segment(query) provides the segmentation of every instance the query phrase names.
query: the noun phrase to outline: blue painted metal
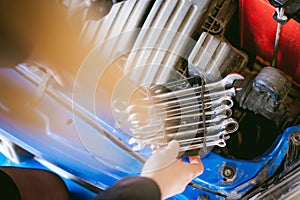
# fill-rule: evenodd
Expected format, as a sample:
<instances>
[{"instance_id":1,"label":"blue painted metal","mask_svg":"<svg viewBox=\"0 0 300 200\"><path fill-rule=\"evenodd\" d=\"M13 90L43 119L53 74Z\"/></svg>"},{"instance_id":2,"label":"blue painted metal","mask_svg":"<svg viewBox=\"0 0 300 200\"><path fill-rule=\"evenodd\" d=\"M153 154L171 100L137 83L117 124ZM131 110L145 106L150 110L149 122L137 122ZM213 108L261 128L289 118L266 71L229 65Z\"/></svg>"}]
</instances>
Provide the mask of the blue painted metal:
<instances>
[{"instance_id":1,"label":"blue painted metal","mask_svg":"<svg viewBox=\"0 0 300 200\"><path fill-rule=\"evenodd\" d=\"M4 110L0 110L0 134L4 136L11 141L37 156L68 172L81 180L99 188L105 189L118 180L126 176L138 175L142 165L136 158L107 138L92 126L82 119L80 124L86 130L87 134L93 135L94 141L95 149L100 151L95 155L86 144L83 144L74 124L66 125L66 122L72 119L73 113L59 102L54 100L49 94L45 94L43 100L35 109L27 110L28 114L34 116L30 126L26 123L17 121ZM235 160L223 157L215 153L211 152L203 158L205 169L204 173L193 181L193 183L203 189L199 189L189 185L183 193L169 199L197 199L199 195L206 195L213 199L224 199L223 195L233 199L238 199L256 184L260 183L274 174L285 158L288 148L288 139L290 134L295 131L300 131L300 126L294 126L289 128L277 138L272 147L262 155L250 161L240 160ZM28 80L15 71L10 69L0 69L0 83L9 84L12 95L26 91L26 101L34 100L34 92L37 87ZM223 180L222 171L225 164L235 168L236 172L235 178L230 182ZM118 130L102 121L101 124L110 134L114 134L122 142L127 145L127 138L122 136ZM24 165L22 162L19 166L26 166L35 165L30 161ZM3 94L0 98L0 102L7 102ZM14 165L12 162L1 162L1 164L10 165Z\"/></svg>"},{"instance_id":2,"label":"blue painted metal","mask_svg":"<svg viewBox=\"0 0 300 200\"><path fill-rule=\"evenodd\" d=\"M262 155L250 161L240 160L235 160L223 157L219 155L212 152L203 158L202 158L205 168L204 173L194 180L193 182L204 188L204 189L219 193L228 197L231 199L239 199L248 191L255 185L261 183L268 178L274 175L276 171L283 162L288 150L289 137L292 133L296 131L300 132L300 126L294 126L285 130L283 134L280 135L269 149ZM223 180L222 172L224 165L228 165L236 169L236 174L235 178L231 182L227 182ZM184 194L194 199L194 195L188 192L188 189ZM219 199L221 196L215 195L212 199ZM198 191L199 194L202 194L202 191Z\"/></svg>"},{"instance_id":3,"label":"blue painted metal","mask_svg":"<svg viewBox=\"0 0 300 200\"><path fill-rule=\"evenodd\" d=\"M126 152L121 149L88 124L83 121L82 123L85 127L87 133L95 135L95 142L102 151L102 157L95 157L82 143L78 135L74 123L66 126L66 122L70 119L72 119L73 113L58 102L54 101L49 95L44 95L44 99L40 102L39 106L34 109L23 110L20 112L25 112L25 116L14 116L7 112L0 109L0 134L19 146L40 158L44 159L84 181L94 186L104 189L108 187L113 183L119 179L126 176L136 174L141 169L142 164ZM0 69L0 85L9 84L11 96L15 96L23 91L27 92L24 102L29 103L34 97L34 92L35 86L15 71L11 69ZM1 94L0 101L5 102L5 97ZM6 107L10 106L8 101Z\"/></svg>"}]
</instances>

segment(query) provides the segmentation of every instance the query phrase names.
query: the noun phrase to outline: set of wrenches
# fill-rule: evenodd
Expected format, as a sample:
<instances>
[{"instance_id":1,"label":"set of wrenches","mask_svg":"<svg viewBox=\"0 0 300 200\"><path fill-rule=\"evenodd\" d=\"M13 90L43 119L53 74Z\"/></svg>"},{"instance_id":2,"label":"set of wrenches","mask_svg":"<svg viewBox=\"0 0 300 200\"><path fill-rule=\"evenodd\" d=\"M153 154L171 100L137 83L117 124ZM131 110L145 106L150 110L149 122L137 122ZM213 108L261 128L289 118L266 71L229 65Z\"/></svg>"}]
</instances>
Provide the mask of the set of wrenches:
<instances>
[{"instance_id":1,"label":"set of wrenches","mask_svg":"<svg viewBox=\"0 0 300 200\"><path fill-rule=\"evenodd\" d=\"M228 75L221 80L216 82L205 84L201 77L196 77L173 81L160 85L155 85L149 88L149 95L141 100L147 103L144 104L134 104L130 106L129 113L129 117L130 129L132 136L129 143L134 151L139 151L149 147L153 152L166 146L170 141L175 140L179 141L181 155L199 155L200 150L206 152L208 147L218 146L222 147L226 146L225 140L229 138L229 134L237 131L239 126L237 121L232 118L232 106L235 104L232 98L240 88L233 85L236 80L242 80L243 76L237 73L233 73ZM142 115L147 115L146 123ZM141 110L141 105L145 106Z\"/></svg>"}]
</instances>

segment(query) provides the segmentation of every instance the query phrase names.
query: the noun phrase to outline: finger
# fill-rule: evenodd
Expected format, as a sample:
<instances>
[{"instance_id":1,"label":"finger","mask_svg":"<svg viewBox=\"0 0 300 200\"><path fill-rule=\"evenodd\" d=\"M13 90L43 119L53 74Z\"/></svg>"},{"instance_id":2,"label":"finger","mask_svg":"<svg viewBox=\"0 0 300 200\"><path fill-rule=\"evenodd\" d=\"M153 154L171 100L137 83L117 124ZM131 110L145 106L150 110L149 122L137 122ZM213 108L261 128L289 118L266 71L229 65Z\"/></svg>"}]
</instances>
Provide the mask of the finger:
<instances>
[{"instance_id":1,"label":"finger","mask_svg":"<svg viewBox=\"0 0 300 200\"><path fill-rule=\"evenodd\" d=\"M167 148L168 150L168 151L172 157L176 158L178 154L180 146L178 142L179 141L173 140L168 144Z\"/></svg>"},{"instance_id":2,"label":"finger","mask_svg":"<svg viewBox=\"0 0 300 200\"><path fill-rule=\"evenodd\" d=\"M192 164L201 164L202 163L200 157L201 156L189 156L189 162Z\"/></svg>"},{"instance_id":3,"label":"finger","mask_svg":"<svg viewBox=\"0 0 300 200\"><path fill-rule=\"evenodd\" d=\"M203 173L203 169L204 169L202 164L197 164L183 163L186 165L182 166L182 173L184 173L185 174L184 179L185 180L187 184L191 182L194 179Z\"/></svg>"},{"instance_id":4,"label":"finger","mask_svg":"<svg viewBox=\"0 0 300 200\"><path fill-rule=\"evenodd\" d=\"M163 148L159 150L154 154L160 154L161 157L168 157L174 159L174 160L177 159L178 154L179 150L179 145L178 141L175 140L171 140L173 141L169 142L168 146L165 148Z\"/></svg>"},{"instance_id":5,"label":"finger","mask_svg":"<svg viewBox=\"0 0 300 200\"><path fill-rule=\"evenodd\" d=\"M191 171L192 169L196 177L197 176L198 176L202 174L204 170L204 166L203 165L202 162L195 164L190 164Z\"/></svg>"},{"instance_id":6,"label":"finger","mask_svg":"<svg viewBox=\"0 0 300 200\"><path fill-rule=\"evenodd\" d=\"M142 171L142 175L144 173L148 173L156 171L166 167L172 164L177 161L177 157L179 149L179 143L176 141L171 141L166 148L162 149L161 149L156 152L148 159L143 167Z\"/></svg>"},{"instance_id":7,"label":"finger","mask_svg":"<svg viewBox=\"0 0 300 200\"><path fill-rule=\"evenodd\" d=\"M194 176L197 176L203 173L204 169L203 163L202 162L199 156L190 156L189 158L190 162L190 165L189 163L188 167L191 172L193 172Z\"/></svg>"}]
</instances>

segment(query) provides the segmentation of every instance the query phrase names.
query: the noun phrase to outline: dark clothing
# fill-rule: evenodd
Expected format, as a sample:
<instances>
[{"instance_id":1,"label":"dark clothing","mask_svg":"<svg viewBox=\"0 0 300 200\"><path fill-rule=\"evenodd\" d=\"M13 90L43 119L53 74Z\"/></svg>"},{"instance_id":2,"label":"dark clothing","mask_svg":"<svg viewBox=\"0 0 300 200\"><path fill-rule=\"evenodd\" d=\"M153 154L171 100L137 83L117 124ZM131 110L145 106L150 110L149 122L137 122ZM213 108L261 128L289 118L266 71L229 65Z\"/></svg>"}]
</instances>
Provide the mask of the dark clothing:
<instances>
[{"instance_id":1,"label":"dark clothing","mask_svg":"<svg viewBox=\"0 0 300 200\"><path fill-rule=\"evenodd\" d=\"M134 200L138 199L149 200L159 200L161 199L161 195L160 190L157 184L151 179L143 177L129 177L122 179L116 183L106 190L100 193L99 194L95 199L96 200Z\"/></svg>"},{"instance_id":2,"label":"dark clothing","mask_svg":"<svg viewBox=\"0 0 300 200\"><path fill-rule=\"evenodd\" d=\"M0 193L2 196L12 200L21 200L21 195L20 197L19 191L15 183L10 176L1 170L0 171Z\"/></svg>"},{"instance_id":3,"label":"dark clothing","mask_svg":"<svg viewBox=\"0 0 300 200\"><path fill-rule=\"evenodd\" d=\"M42 198L43 199L68 200L68 193L67 188L62 179L54 173L48 171L36 169L29 169L13 167L0 167L0 192L2 196L12 200L33 200ZM138 199L149 200L161 200L161 195L160 190L157 184L152 179L136 176L124 178L118 181L106 190L99 193L95 199L96 200L134 200Z\"/></svg>"},{"instance_id":4,"label":"dark clothing","mask_svg":"<svg viewBox=\"0 0 300 200\"><path fill-rule=\"evenodd\" d=\"M69 200L69 194L66 186L63 180L57 175L51 172L46 170L29 168L9 167L0 167L0 188L1 196L11 200L41 200L39 199L48 200Z\"/></svg>"}]
</instances>

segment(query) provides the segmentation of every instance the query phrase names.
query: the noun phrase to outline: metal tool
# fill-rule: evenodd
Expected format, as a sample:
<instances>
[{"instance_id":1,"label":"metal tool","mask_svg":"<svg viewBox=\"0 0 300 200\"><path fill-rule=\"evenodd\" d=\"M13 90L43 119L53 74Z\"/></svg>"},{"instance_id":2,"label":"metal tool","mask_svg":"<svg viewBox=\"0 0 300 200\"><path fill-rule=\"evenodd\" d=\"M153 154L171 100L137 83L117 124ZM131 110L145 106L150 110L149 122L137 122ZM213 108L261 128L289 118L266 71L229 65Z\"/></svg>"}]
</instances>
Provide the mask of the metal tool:
<instances>
[{"instance_id":1,"label":"metal tool","mask_svg":"<svg viewBox=\"0 0 300 200\"><path fill-rule=\"evenodd\" d=\"M198 114L203 111L210 111L206 114L211 115L213 110L217 113L228 113L226 114L229 118L231 115L231 111L230 109L233 105L233 101L230 96L222 96L222 97L214 99L210 101L205 102L204 107L205 108L202 108L202 104L186 103L188 104L180 104L180 105L179 109L178 106L174 107L168 107L170 106L162 107L153 104L153 108L148 108L148 110L152 109L153 111L149 112L149 117L150 119L154 119L159 120L159 124L161 124L161 120L166 120L161 118L180 116L178 115L185 117L182 115L191 114ZM128 109L129 115L128 120L130 124L131 124L133 128L137 126L141 123L140 119L141 119L137 113L141 106L137 105L131 105ZM155 121L151 121L151 125L155 125Z\"/></svg>"},{"instance_id":2,"label":"metal tool","mask_svg":"<svg viewBox=\"0 0 300 200\"><path fill-rule=\"evenodd\" d=\"M209 102L205 102L204 105L200 104L193 104L185 106L184 106L180 104L180 106L181 107L177 108L178 106L172 109L163 109L165 110L160 109L158 112L158 114L163 114L169 117L172 117L180 115L182 116L189 113L194 113L205 112L214 110L218 110L221 108L226 108L223 110L230 109L233 105L233 101L230 96L224 96L220 98L220 99Z\"/></svg>"},{"instance_id":3,"label":"metal tool","mask_svg":"<svg viewBox=\"0 0 300 200\"><path fill-rule=\"evenodd\" d=\"M217 146L221 147L225 147L226 145L225 140L229 138L228 134L226 130L224 130L215 135L211 136L206 136L206 138L205 145L208 147ZM179 141L180 146L181 144L179 151L182 152L188 151L191 150L203 148L204 146L203 138L197 138L197 139L193 141Z\"/></svg>"},{"instance_id":4,"label":"metal tool","mask_svg":"<svg viewBox=\"0 0 300 200\"><path fill-rule=\"evenodd\" d=\"M197 135L205 133L205 131L208 136L211 133L216 133L225 130L227 130L228 133L231 133L236 132L239 126L237 122L234 119L230 118L223 121L219 124L213 126L209 126L204 129L205 128L199 128L194 130L182 131L178 131L173 133L169 133L168 136L170 138L174 138L178 139L183 138L195 136L197 133Z\"/></svg>"},{"instance_id":5,"label":"metal tool","mask_svg":"<svg viewBox=\"0 0 300 200\"><path fill-rule=\"evenodd\" d=\"M137 101L136 105L131 105L128 109L131 114L140 106L138 105L153 104L162 107L164 112L167 110L167 112L173 112L172 108L177 108L180 106L181 109L187 109L183 107L195 105L196 102L201 108L203 102L205 103L205 107L210 107L210 106L214 107L214 105L226 104L232 106L233 102L228 96L234 96L236 91L241 89L237 87L228 89L225 88L232 87L235 80L242 80L243 78L241 75L235 73L227 75L224 79L215 83L211 83L204 86L205 90L204 98L201 98L201 101L199 101L199 96L202 91L202 86L189 88L184 88L180 90L172 91L165 89L171 86L154 86L157 90L152 92L156 95L150 95L146 98L142 99L142 102ZM163 91L166 93L161 93ZM165 84L169 85L170 83ZM156 91L159 90L159 92Z\"/></svg>"},{"instance_id":6,"label":"metal tool","mask_svg":"<svg viewBox=\"0 0 300 200\"><path fill-rule=\"evenodd\" d=\"M184 144L188 141L193 141L197 142L201 141L202 142L207 142L200 138L204 138L202 137L196 137L196 135L204 134L203 133L205 130L202 128L198 128L200 129L185 131L180 131L169 134L165 134L161 132L157 133L155 137L144 138L132 137L129 142L130 145L134 144L136 145L131 148L136 151L142 149L146 146L152 146L152 148L156 148L156 146L160 146L159 147L167 145L169 141L170 141L174 139L178 141L180 144L181 140ZM216 141L220 139L220 135L218 134L223 133L228 139L228 134L235 132L238 128L239 126L237 122L231 118L230 118L223 121L219 124L212 126L208 126L206 129L207 133L206 134L206 140L211 143L206 144L208 146L212 144L219 144ZM189 138L191 139L186 139Z\"/></svg>"},{"instance_id":7,"label":"metal tool","mask_svg":"<svg viewBox=\"0 0 300 200\"><path fill-rule=\"evenodd\" d=\"M197 95L197 97L185 99L181 99L181 101L173 101L165 102L155 105L159 105L165 110L170 110L178 108L180 105L180 108L185 108L183 107L194 105L195 107L195 102L199 104L197 104L199 107L199 108L203 108L203 105L198 101L197 101L199 97ZM230 107L234 106L233 105L233 102L231 96L227 96L215 97L213 96L209 99L203 99L200 101L204 103L204 109L216 107L220 105L227 105Z\"/></svg>"},{"instance_id":8,"label":"metal tool","mask_svg":"<svg viewBox=\"0 0 300 200\"><path fill-rule=\"evenodd\" d=\"M217 82L207 84L204 86L205 90L204 92L208 93L212 93L213 91L222 90L227 89L225 88L233 87L233 83L237 80L242 80L245 78L241 75L236 73L233 73L226 76L226 77L221 80ZM154 101L158 99L161 101L165 101L171 98L175 98L173 97L179 98L183 96L194 94L198 94L202 92L202 86L197 86L199 87L194 87L186 88L181 90L166 92L168 93L163 93L152 96L150 96Z\"/></svg>"},{"instance_id":9,"label":"metal tool","mask_svg":"<svg viewBox=\"0 0 300 200\"><path fill-rule=\"evenodd\" d=\"M131 148L134 150L140 150L148 145L153 151L167 145L172 140L178 140L182 151L189 149L196 149L201 147L205 153L208 146L214 145L225 146L225 139L229 137L228 134L234 132L238 129L238 123L230 117L232 113L231 107L233 106L232 96L235 96L237 90L240 90L241 88L233 86L235 80L243 80L242 76L236 73L227 75L224 79L213 83L205 84L201 78L194 77L189 80L179 80L161 85L151 86L151 90L150 95L142 99L142 102L137 101L128 108L129 114L128 120L133 137L130 139L129 144L136 144ZM200 85L198 86L190 87L190 81ZM189 142L193 146L186 146ZM145 122L145 115L148 121Z\"/></svg>"},{"instance_id":10,"label":"metal tool","mask_svg":"<svg viewBox=\"0 0 300 200\"><path fill-rule=\"evenodd\" d=\"M231 96L229 97L235 96L237 90L238 91L242 89L243 88L237 87L231 87L233 88L223 90L221 91L215 91L210 93L206 93L202 96L204 97L199 98L199 95L190 94L186 96L182 96L177 98L174 98L170 97L169 100L165 99L166 100L159 99L161 100L154 100L153 103L157 105L161 105L162 107L166 106L168 108L172 107L176 107L180 106L181 107L187 105L198 103L201 107L202 101L205 104L211 101L222 97L226 97Z\"/></svg>"},{"instance_id":11,"label":"metal tool","mask_svg":"<svg viewBox=\"0 0 300 200\"><path fill-rule=\"evenodd\" d=\"M219 141L217 140L227 138L229 133L225 130L222 131L212 135L207 135L206 139L208 140L206 142L214 141ZM178 141L181 146L194 144L197 143L201 143L199 142L203 143L203 139L205 138L201 137L197 137L195 138L191 138L180 140ZM216 142L217 145L218 142Z\"/></svg>"},{"instance_id":12,"label":"metal tool","mask_svg":"<svg viewBox=\"0 0 300 200\"><path fill-rule=\"evenodd\" d=\"M276 21L278 22L277 25L275 40L274 45L274 49L272 61L271 66L274 67L276 66L276 63L278 52L279 43L280 37L282 26L287 20L287 18L284 14L284 8L282 7L278 7L280 8L276 8L277 18L278 19L280 19Z\"/></svg>"},{"instance_id":13,"label":"metal tool","mask_svg":"<svg viewBox=\"0 0 300 200\"><path fill-rule=\"evenodd\" d=\"M231 108L233 105L233 101L230 96L222 96L221 98L211 101L205 102L204 104L204 108L202 104L196 104L190 103L187 105L182 105L181 103L179 109L178 106L174 107L172 108L174 109L168 108L160 109L159 112L159 114L166 114L170 117L171 116L182 115L188 113L194 112L195 110L199 111L208 110L214 109L219 106L225 105L229 108Z\"/></svg>"},{"instance_id":14,"label":"metal tool","mask_svg":"<svg viewBox=\"0 0 300 200\"><path fill-rule=\"evenodd\" d=\"M201 112L203 111L201 110L198 111L200 112L196 112L189 114L182 115L178 116L174 116L168 117L165 119L165 121L172 120L187 118L195 117L199 117L199 119L205 115L208 116L216 117L216 116L221 114L222 115L227 115L225 116L230 117L232 113L231 108L226 105L222 105L220 106L215 108L215 109L208 111Z\"/></svg>"},{"instance_id":15,"label":"metal tool","mask_svg":"<svg viewBox=\"0 0 300 200\"><path fill-rule=\"evenodd\" d=\"M182 140L178 140L178 142L180 145L179 152L183 152L192 150L197 149L203 148L204 146L204 137L198 137L196 138L191 138ZM229 133L225 130L215 134L206 136L206 140L205 144L209 147L216 146L216 145L222 147L226 146L225 140L229 138L228 134ZM158 147L160 148L166 146L167 146L168 143L166 142L164 143L158 143L156 148Z\"/></svg>"},{"instance_id":16,"label":"metal tool","mask_svg":"<svg viewBox=\"0 0 300 200\"><path fill-rule=\"evenodd\" d=\"M181 124L165 127L160 127L159 128L160 124L151 124L151 126L144 126L139 128L131 129L132 133L138 138L146 138L153 137L153 135L157 135L157 132L163 132L166 134L171 131L181 130L185 129L194 130L196 129L193 127L198 127L201 125L203 126L205 122L205 126L207 127L214 126L216 125L225 119L229 118L228 117L227 115L219 115L215 117L210 119L205 120L198 120L190 121L192 122L182 120L182 121L186 122Z\"/></svg>"},{"instance_id":17,"label":"metal tool","mask_svg":"<svg viewBox=\"0 0 300 200\"><path fill-rule=\"evenodd\" d=\"M204 122L204 117L203 112L199 111L200 112L191 113L183 115L173 116L168 116L168 117L164 119L160 119L153 121L147 126L139 126L141 123L137 117L134 121L133 118L132 116L130 123L131 125L131 130L133 134L137 134L139 132L143 132L143 135L149 134L150 135L158 130L169 130L175 127L179 128L181 127L194 125L199 124L197 125L205 123ZM223 119L230 117L232 114L231 108L226 105L222 105L218 107L217 107L213 110L205 112L205 116L209 119L206 119L206 123L214 123ZM162 129L162 128L156 129L163 123L165 123L171 121L178 121L179 119L179 122L185 122L174 126L169 126ZM196 122L194 119L193 121L189 123L189 118L196 118ZM150 131L146 130L150 129Z\"/></svg>"}]
</instances>

